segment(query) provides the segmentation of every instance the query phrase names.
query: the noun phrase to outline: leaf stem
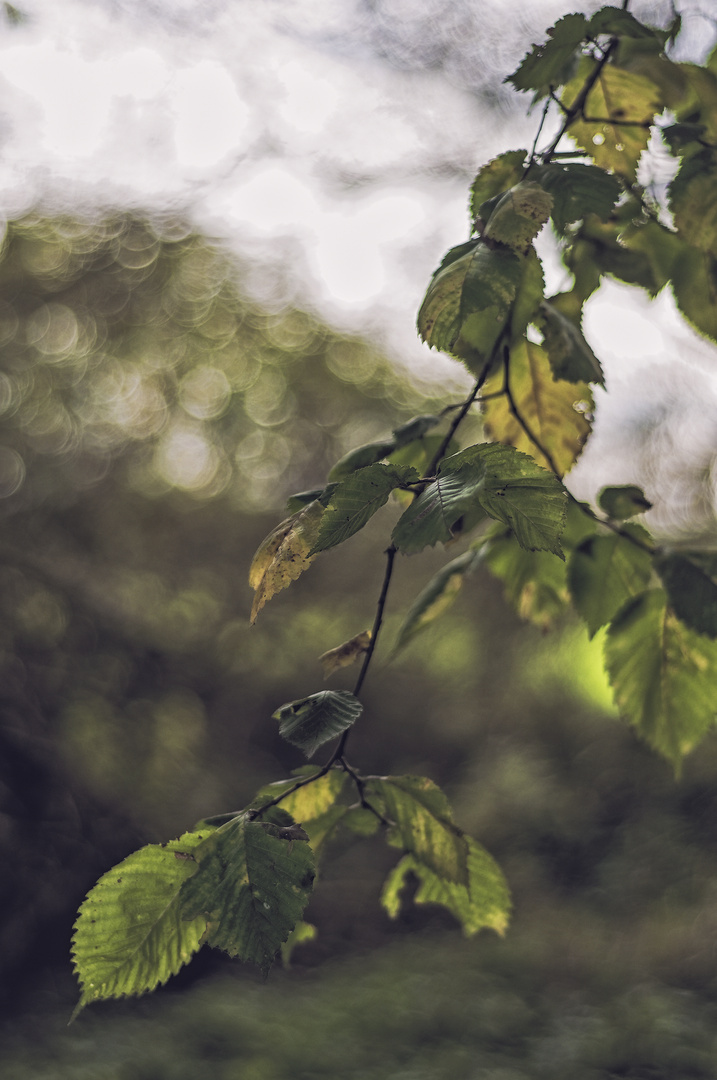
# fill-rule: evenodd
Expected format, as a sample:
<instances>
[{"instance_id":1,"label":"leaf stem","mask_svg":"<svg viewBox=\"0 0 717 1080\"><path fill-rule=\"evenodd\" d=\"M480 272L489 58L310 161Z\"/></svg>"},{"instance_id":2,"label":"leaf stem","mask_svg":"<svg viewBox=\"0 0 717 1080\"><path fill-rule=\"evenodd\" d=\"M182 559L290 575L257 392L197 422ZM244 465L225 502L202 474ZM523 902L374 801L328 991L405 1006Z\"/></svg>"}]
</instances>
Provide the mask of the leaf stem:
<instances>
[{"instance_id":1,"label":"leaf stem","mask_svg":"<svg viewBox=\"0 0 717 1080\"><path fill-rule=\"evenodd\" d=\"M248 817L253 820L259 817L268 809L275 806L301 788L309 785L328 773L334 762L333 757L313 775L299 779L294 785L270 801L263 803L261 807L247 811Z\"/></svg>"},{"instance_id":2,"label":"leaf stem","mask_svg":"<svg viewBox=\"0 0 717 1080\"><path fill-rule=\"evenodd\" d=\"M643 540L635 536L612 519L600 517L593 509L592 507L578 500L568 491L568 495L571 502L575 505L587 516L597 523L606 527L616 534L625 539L641 550L645 551L652 556L659 552L659 547Z\"/></svg>"},{"instance_id":3,"label":"leaf stem","mask_svg":"<svg viewBox=\"0 0 717 1080\"><path fill-rule=\"evenodd\" d=\"M547 99L544 106L541 118L532 146L529 159L530 164L534 163L538 143L544 127L549 110L552 94Z\"/></svg>"},{"instance_id":4,"label":"leaf stem","mask_svg":"<svg viewBox=\"0 0 717 1080\"><path fill-rule=\"evenodd\" d=\"M509 410L529 440L542 455L548 463L551 470L558 478L562 480L562 475L557 467L554 459L551 454L534 433L518 409L510 387L509 370L510 351L507 345L504 350L504 376L505 380L504 391L507 398Z\"/></svg>"},{"instance_id":5,"label":"leaf stem","mask_svg":"<svg viewBox=\"0 0 717 1080\"><path fill-rule=\"evenodd\" d=\"M394 562L397 551L396 545L392 544L386 549L386 566L381 590L377 604L377 609L371 633L371 637L353 693L358 697L364 682L375 648L377 639L382 626L384 610L393 572Z\"/></svg>"},{"instance_id":6,"label":"leaf stem","mask_svg":"<svg viewBox=\"0 0 717 1080\"><path fill-rule=\"evenodd\" d=\"M386 550L386 565L369 644L353 692L355 697L359 696L373 656L382 625L385 606L392 577L395 557L398 549L392 543ZM324 767L324 773L335 763L339 762L342 766L347 767L343 757L345 748L351 729L349 728L343 732L335 750Z\"/></svg>"},{"instance_id":7,"label":"leaf stem","mask_svg":"<svg viewBox=\"0 0 717 1080\"><path fill-rule=\"evenodd\" d=\"M356 787L359 798L360 804L363 808L367 809L377 817L383 826L389 827L392 823L381 814L365 797L366 779L354 770L346 761L342 759L342 765L344 769L353 781Z\"/></svg>"}]
</instances>

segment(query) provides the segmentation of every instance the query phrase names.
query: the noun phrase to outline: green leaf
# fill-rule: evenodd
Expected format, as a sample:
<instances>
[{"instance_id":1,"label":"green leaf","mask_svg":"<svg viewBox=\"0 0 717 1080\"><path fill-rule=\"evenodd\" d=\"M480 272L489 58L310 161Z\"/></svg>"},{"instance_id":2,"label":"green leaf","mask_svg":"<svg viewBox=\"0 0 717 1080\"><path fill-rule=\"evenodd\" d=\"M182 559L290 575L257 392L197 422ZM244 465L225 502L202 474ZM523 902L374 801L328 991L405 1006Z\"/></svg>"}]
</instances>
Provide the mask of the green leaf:
<instances>
[{"instance_id":1,"label":"green leaf","mask_svg":"<svg viewBox=\"0 0 717 1080\"><path fill-rule=\"evenodd\" d=\"M295 514L314 501L319 501L324 508L328 503L337 485L334 483L329 483L325 487L296 493L288 498L286 508L291 514Z\"/></svg>"},{"instance_id":2,"label":"green leaf","mask_svg":"<svg viewBox=\"0 0 717 1080\"><path fill-rule=\"evenodd\" d=\"M601 35L611 35L636 39L654 39L660 48L664 45L669 36L669 32L646 26L638 21L629 11L611 6L607 6L596 12L591 18L589 24L589 33L596 36Z\"/></svg>"},{"instance_id":3,"label":"green leaf","mask_svg":"<svg viewBox=\"0 0 717 1080\"><path fill-rule=\"evenodd\" d=\"M675 110L675 118L679 123L700 124L705 128L700 138L714 146L717 142L717 79L714 69L714 64L704 67L692 64L683 64L678 67L686 78L688 90L680 104L680 108Z\"/></svg>"},{"instance_id":4,"label":"green leaf","mask_svg":"<svg viewBox=\"0 0 717 1080\"><path fill-rule=\"evenodd\" d=\"M438 904L446 908L460 923L466 936L471 936L483 928L491 929L502 935L506 929L511 909L510 893L502 871L489 854L472 839L468 837L468 885L447 880L410 855L406 855L388 876L381 897L381 903L391 918L397 918L401 905L400 893L410 872L421 882L413 900L420 904Z\"/></svg>"},{"instance_id":5,"label":"green leaf","mask_svg":"<svg viewBox=\"0 0 717 1080\"><path fill-rule=\"evenodd\" d=\"M252 625L265 603L279 591L287 587L309 567L315 556L313 548L325 510L318 499L281 523L269 535L262 543L254 556L250 569L249 584L255 591L251 614Z\"/></svg>"},{"instance_id":6,"label":"green leaf","mask_svg":"<svg viewBox=\"0 0 717 1080\"><path fill-rule=\"evenodd\" d=\"M607 536L589 536L576 550L569 561L568 580L575 607L586 623L591 637L615 616L627 600L643 591L650 580L652 569L652 562L650 554L623 537L614 534ZM642 529L633 528L634 537L647 536Z\"/></svg>"},{"instance_id":7,"label":"green leaf","mask_svg":"<svg viewBox=\"0 0 717 1080\"><path fill-rule=\"evenodd\" d=\"M491 573L504 583L506 598L521 618L531 622L545 630L550 629L557 618L564 614L569 604L565 563L548 552L531 552L521 547L513 536L492 538L485 546L484 563Z\"/></svg>"},{"instance_id":8,"label":"green leaf","mask_svg":"<svg viewBox=\"0 0 717 1080\"><path fill-rule=\"evenodd\" d=\"M339 481L359 470L379 462L385 458L397 447L394 438L365 444L354 449L341 458L332 468L329 474L329 481Z\"/></svg>"},{"instance_id":9,"label":"green leaf","mask_svg":"<svg viewBox=\"0 0 717 1080\"><path fill-rule=\"evenodd\" d=\"M536 169L533 175L543 188L553 196L553 205L551 215L557 231L564 236L569 225L584 219L588 214L594 214L603 221L608 219L622 191L621 185L617 177L594 165L575 163L559 163L553 162Z\"/></svg>"},{"instance_id":10,"label":"green leaf","mask_svg":"<svg viewBox=\"0 0 717 1080\"><path fill-rule=\"evenodd\" d=\"M480 370L481 366L490 356L507 323L512 305L522 278L523 260L513 252L503 248L491 249L479 238L451 250L433 277L419 311L417 323L420 336L430 346L464 359L471 370Z\"/></svg>"},{"instance_id":11,"label":"green leaf","mask_svg":"<svg viewBox=\"0 0 717 1080\"><path fill-rule=\"evenodd\" d=\"M347 809L346 815L341 822L349 831L361 837L368 837L373 835L377 832L381 822L377 815L367 808L360 806L352 806Z\"/></svg>"},{"instance_id":12,"label":"green leaf","mask_svg":"<svg viewBox=\"0 0 717 1080\"><path fill-rule=\"evenodd\" d=\"M18 26L23 24L27 21L28 17L25 13L8 2L3 3L3 7L8 23L12 26Z\"/></svg>"},{"instance_id":13,"label":"green leaf","mask_svg":"<svg viewBox=\"0 0 717 1080\"><path fill-rule=\"evenodd\" d=\"M395 654L425 628L441 616L451 607L462 588L465 576L473 571L480 560L480 552L468 551L439 570L419 595L410 608L399 631L394 648Z\"/></svg>"},{"instance_id":14,"label":"green leaf","mask_svg":"<svg viewBox=\"0 0 717 1080\"><path fill-rule=\"evenodd\" d=\"M312 848L318 857L319 853L323 851L324 846L333 839L339 830L339 826L346 824L353 811L347 806L337 804L318 817L307 823L307 830ZM379 819L373 818L377 825Z\"/></svg>"},{"instance_id":15,"label":"green leaf","mask_svg":"<svg viewBox=\"0 0 717 1080\"><path fill-rule=\"evenodd\" d=\"M474 446L443 460L436 481L430 484L401 517L392 534L393 541L404 554L411 554L436 543L450 541L463 515L475 522L478 508L512 528L520 544L532 550L549 550L563 557L559 539L565 523L567 494L555 475L537 465L532 458L509 447L487 443Z\"/></svg>"},{"instance_id":16,"label":"green leaf","mask_svg":"<svg viewBox=\"0 0 717 1080\"><path fill-rule=\"evenodd\" d=\"M531 248L532 242L549 219L554 199L541 185L531 180L523 180L503 194L492 211L484 229L485 238L505 245L517 254L526 255Z\"/></svg>"},{"instance_id":17,"label":"green leaf","mask_svg":"<svg viewBox=\"0 0 717 1080\"><path fill-rule=\"evenodd\" d=\"M280 734L293 745L304 751L307 757L311 757L318 747L340 735L352 725L362 712L363 708L359 701L349 691L322 691L305 698L296 700L280 707L272 716L280 722Z\"/></svg>"},{"instance_id":18,"label":"green leaf","mask_svg":"<svg viewBox=\"0 0 717 1080\"><path fill-rule=\"evenodd\" d=\"M707 134L704 124L700 123L677 123L661 128L661 135L675 156L686 150L699 151L700 144L706 140Z\"/></svg>"},{"instance_id":19,"label":"green leaf","mask_svg":"<svg viewBox=\"0 0 717 1080\"><path fill-rule=\"evenodd\" d=\"M472 219L486 221L493 206L484 212L484 205L522 180L525 162L528 155L527 149L506 152L491 160L480 169L471 187L470 211Z\"/></svg>"},{"instance_id":20,"label":"green leaf","mask_svg":"<svg viewBox=\"0 0 717 1080\"><path fill-rule=\"evenodd\" d=\"M609 222L603 223L593 216L583 222L572 245L565 251L565 261L575 276L577 289L583 302L598 285L601 274L611 274L620 280L643 287L654 297L673 275L676 261L685 247L684 241L652 218L645 217L637 200L630 197L617 207ZM571 315L561 299L561 310Z\"/></svg>"},{"instance_id":21,"label":"green leaf","mask_svg":"<svg viewBox=\"0 0 717 1080\"><path fill-rule=\"evenodd\" d=\"M343 542L364 527L368 521L387 501L391 492L396 488L420 480L414 468L391 465L375 464L364 468L360 469L338 484L325 511L311 554L326 550Z\"/></svg>"},{"instance_id":22,"label":"green leaf","mask_svg":"<svg viewBox=\"0 0 717 1080\"><path fill-rule=\"evenodd\" d=\"M378 796L385 815L393 822L388 835L389 842L412 855L442 878L466 885L468 881L468 845L465 835L453 824L451 808L443 792L428 778L412 776L370 777L365 790L365 797L371 804Z\"/></svg>"},{"instance_id":23,"label":"green leaf","mask_svg":"<svg viewBox=\"0 0 717 1080\"><path fill-rule=\"evenodd\" d=\"M240 816L215 832L196 849L197 873L183 884L180 898L183 919L203 918L207 923L206 942L244 960L257 964L266 974L276 954L300 919L312 890L315 875L313 853L306 841L281 839L277 825Z\"/></svg>"},{"instance_id":24,"label":"green leaf","mask_svg":"<svg viewBox=\"0 0 717 1080\"><path fill-rule=\"evenodd\" d=\"M682 757L689 752L714 725L717 699L717 644L685 626L668 608L666 595L660 588L640 594L625 606L611 624L605 642L606 665L619 710L649 744L679 768Z\"/></svg>"},{"instance_id":25,"label":"green leaf","mask_svg":"<svg viewBox=\"0 0 717 1080\"><path fill-rule=\"evenodd\" d=\"M523 272L512 310L510 322L510 336L512 341L522 339L529 323L533 322L541 303L544 299L544 279L542 265L535 250L531 247L524 262Z\"/></svg>"},{"instance_id":26,"label":"green leaf","mask_svg":"<svg viewBox=\"0 0 717 1080\"><path fill-rule=\"evenodd\" d=\"M331 768L329 772L318 777L282 800L281 806L291 820L299 823L308 836L310 844L317 859L323 845L335 834L339 825L345 822L356 811L340 801L345 791L347 775L342 768ZM293 778L268 785L259 792L253 801L252 806L258 808L294 787L297 778L305 778L316 774L316 767L307 765L293 771ZM377 824L378 819L371 815Z\"/></svg>"},{"instance_id":27,"label":"green leaf","mask_svg":"<svg viewBox=\"0 0 717 1080\"><path fill-rule=\"evenodd\" d=\"M73 1016L92 1001L144 993L163 983L183 966L201 946L207 920L198 914L187 922L180 914L179 898L181 887L198 869L191 853L210 835L208 831L188 833L166 845L149 845L133 853L100 878L81 905L75 927L72 950L74 965L81 987L81 997Z\"/></svg>"},{"instance_id":28,"label":"green leaf","mask_svg":"<svg viewBox=\"0 0 717 1080\"><path fill-rule=\"evenodd\" d=\"M547 552L533 552L522 549L513 535L495 527L493 533L486 536L481 549L482 562L491 573L504 583L506 600L511 604L521 618L530 621L547 632L570 606L566 563ZM589 535L593 535L596 527L594 521L584 513L579 503L569 499L564 530L561 536L561 545L570 553Z\"/></svg>"},{"instance_id":29,"label":"green leaf","mask_svg":"<svg viewBox=\"0 0 717 1080\"><path fill-rule=\"evenodd\" d=\"M717 151L706 149L684 160L668 190L670 208L673 214L675 226L690 245L717 256Z\"/></svg>"},{"instance_id":30,"label":"green leaf","mask_svg":"<svg viewBox=\"0 0 717 1080\"><path fill-rule=\"evenodd\" d=\"M578 14L569 14L560 19L548 32L548 39L542 46L535 45L523 60L516 71L504 81L511 82L518 91L535 90L537 99L545 96L554 88L565 83L571 76L580 53L580 47L588 29L588 23L584 15Z\"/></svg>"},{"instance_id":31,"label":"green leaf","mask_svg":"<svg viewBox=\"0 0 717 1080\"><path fill-rule=\"evenodd\" d=\"M431 414L424 414L413 418L393 431L394 445L393 449L397 450L411 444L415 441L422 439L425 435L441 422L442 417Z\"/></svg>"},{"instance_id":32,"label":"green leaf","mask_svg":"<svg viewBox=\"0 0 717 1080\"><path fill-rule=\"evenodd\" d=\"M546 352L554 378L572 383L587 383L594 382L604 385L604 377L600 363L584 337L579 326L560 311L559 307L551 301L544 301L540 307L540 315L536 322L544 337L543 346Z\"/></svg>"},{"instance_id":33,"label":"green leaf","mask_svg":"<svg viewBox=\"0 0 717 1080\"><path fill-rule=\"evenodd\" d=\"M480 502L488 514L511 528L521 546L529 550L549 550L563 559L560 538L565 526L568 495L556 475L536 464L533 458L510 447L492 443L472 447L450 460L480 461L485 469L485 475L480 494Z\"/></svg>"},{"instance_id":34,"label":"green leaf","mask_svg":"<svg viewBox=\"0 0 717 1080\"><path fill-rule=\"evenodd\" d=\"M601 490L598 496L598 505L611 520L624 520L639 514L644 513L653 506L646 498L641 488L635 485L607 486Z\"/></svg>"},{"instance_id":35,"label":"green leaf","mask_svg":"<svg viewBox=\"0 0 717 1080\"><path fill-rule=\"evenodd\" d=\"M455 460L456 455L452 458L446 458L441 465L436 480L426 486L424 490L402 515L392 533L392 541L403 554L413 554L439 542L447 543L463 530L463 519L467 514L477 521L483 516L482 505L478 497L478 490L483 482L483 468L469 465L467 468L453 471L446 464Z\"/></svg>"},{"instance_id":36,"label":"green leaf","mask_svg":"<svg viewBox=\"0 0 717 1080\"><path fill-rule=\"evenodd\" d=\"M426 435L421 438L407 444L392 453L389 460L394 464L404 467L409 466L415 468L419 476L425 476L429 465L443 442L444 435ZM459 445L456 440L452 439L446 451L449 455L458 451ZM398 491L396 498L400 499L410 497Z\"/></svg>"},{"instance_id":37,"label":"green leaf","mask_svg":"<svg viewBox=\"0 0 717 1080\"><path fill-rule=\"evenodd\" d=\"M663 104L659 87L646 76L609 64L604 66L589 93L582 114L583 118L570 125L570 137L592 157L597 165L634 181L638 162L648 143L655 114L662 112ZM581 93L587 79L594 70L595 61L585 58L579 66L577 75L565 88L561 97L566 107L571 108Z\"/></svg>"},{"instance_id":38,"label":"green leaf","mask_svg":"<svg viewBox=\"0 0 717 1080\"><path fill-rule=\"evenodd\" d=\"M317 936L317 928L312 924L303 921L299 921L289 935L287 939L281 946L281 951L283 966L287 969L291 967L291 958L295 948L298 946L315 940Z\"/></svg>"},{"instance_id":39,"label":"green leaf","mask_svg":"<svg viewBox=\"0 0 717 1080\"><path fill-rule=\"evenodd\" d=\"M671 607L677 617L693 630L712 638L717 638L717 586L712 578L686 556L672 553L658 557L655 561L656 569L664 585Z\"/></svg>"},{"instance_id":40,"label":"green leaf","mask_svg":"<svg viewBox=\"0 0 717 1080\"><path fill-rule=\"evenodd\" d=\"M488 397L503 389L503 374L497 371L486 383L483 409L485 432L488 437L514 447L549 468L553 466L562 477L570 469L580 454L590 432L593 403L592 392L587 384L555 379L548 352L542 347L524 338L510 348L508 375L513 401L524 424L517 419L507 395ZM550 460L543 454L542 449L550 455Z\"/></svg>"},{"instance_id":41,"label":"green leaf","mask_svg":"<svg viewBox=\"0 0 717 1080\"><path fill-rule=\"evenodd\" d=\"M687 319L698 331L717 342L717 259L710 254L691 247L685 246L675 262L671 282L673 292L678 306Z\"/></svg>"},{"instance_id":42,"label":"green leaf","mask_svg":"<svg viewBox=\"0 0 717 1080\"><path fill-rule=\"evenodd\" d=\"M282 800L281 805L294 821L304 826L334 806L345 788L347 775L342 768L333 768L312 782L302 787ZM294 770L292 778L280 781L267 785L259 791L251 805L257 809L293 787L298 779L303 779L316 773L316 767L307 765Z\"/></svg>"}]
</instances>

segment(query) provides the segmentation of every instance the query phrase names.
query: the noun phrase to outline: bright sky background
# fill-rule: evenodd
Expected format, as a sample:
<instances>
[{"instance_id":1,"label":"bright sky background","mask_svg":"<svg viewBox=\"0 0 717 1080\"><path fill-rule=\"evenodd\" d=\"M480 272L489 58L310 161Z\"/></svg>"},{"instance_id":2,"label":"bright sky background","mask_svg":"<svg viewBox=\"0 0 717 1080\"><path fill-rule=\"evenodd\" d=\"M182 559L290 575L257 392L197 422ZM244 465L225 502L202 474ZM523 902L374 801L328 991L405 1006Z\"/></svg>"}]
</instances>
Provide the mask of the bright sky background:
<instances>
[{"instance_id":1,"label":"bright sky background","mask_svg":"<svg viewBox=\"0 0 717 1080\"><path fill-rule=\"evenodd\" d=\"M205 232L222 240L249 262L249 285L262 298L288 297L312 306L328 321L378 338L392 354L425 370L443 363L416 340L414 316L432 271L448 247L467 238L467 188L479 165L503 150L531 144L538 116L525 117L527 99L500 85L533 41L543 40L545 28L568 10L592 10L600 4L558 0L378 0L254 0L17 0L26 22L0 28L0 212L9 217L39 205L71 211L115 205L186 212ZM586 315L586 331L605 364L615 404L605 409L589 458L624 470L626 458L618 437L624 419L655 408L665 391L659 375L645 382L644 365L687 358L700 402L715 391L706 358L712 350L678 327L667 295L651 307L635 289L604 288ZM690 4L682 48L684 56L699 56L714 39L712 24L699 16L699 2ZM632 10L669 13L668 1L636 2ZM566 282L552 274L555 289Z\"/></svg>"}]
</instances>

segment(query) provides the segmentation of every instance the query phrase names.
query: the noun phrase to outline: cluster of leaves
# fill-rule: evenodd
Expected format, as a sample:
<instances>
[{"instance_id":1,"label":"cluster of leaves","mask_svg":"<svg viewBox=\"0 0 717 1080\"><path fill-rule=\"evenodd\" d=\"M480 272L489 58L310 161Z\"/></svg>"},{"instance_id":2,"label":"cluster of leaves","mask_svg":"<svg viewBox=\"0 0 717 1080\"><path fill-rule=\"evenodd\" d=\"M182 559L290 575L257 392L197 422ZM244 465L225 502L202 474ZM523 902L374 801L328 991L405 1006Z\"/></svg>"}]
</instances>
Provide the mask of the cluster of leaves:
<instances>
[{"instance_id":1,"label":"cluster of leaves","mask_svg":"<svg viewBox=\"0 0 717 1080\"><path fill-rule=\"evenodd\" d=\"M102 878L80 909L73 952L82 987L81 1002L153 989L206 942L267 969L275 956L315 933L301 918L313 884L315 863L338 832L368 835L381 829L402 855L383 889L382 904L395 917L408 875L418 880L417 902L442 904L470 935L482 927L504 930L510 905L506 882L490 856L455 824L445 795L427 778L362 776L346 761L346 741L363 708L358 698L379 637L395 557L469 537L468 544L423 590L406 616L395 646L400 649L445 610L480 564L503 581L507 596L523 616L545 626L572 605L593 635L605 626L605 660L618 708L644 739L678 767L682 758L714 724L717 671L717 563L712 556L660 547L634 518L651 505L638 487L606 488L596 509L576 502L562 482L589 436L594 405L590 385L603 383L602 369L581 329L582 308L606 274L655 294L668 283L684 316L702 333L717 341L714 284L717 274L717 53L702 67L671 61L665 52L679 25L660 31L641 24L625 9L606 7L591 17L568 15L531 51L509 81L545 104L533 151L510 150L483 166L471 187L472 238L449 251L433 276L418 316L419 334L428 345L462 360L476 380L469 398L439 415L418 416L386 439L360 447L335 464L324 487L292 497L289 516L262 543L252 563L253 622L266 602L306 570L317 556L354 536L391 498L400 508L387 552L386 572L373 627L324 654L326 672L362 660L354 691L324 691L282 706L275 715L283 737L310 757L324 744L339 739L326 762L262 790L241 813L208 820L173 844L143 848ZM547 297L535 239L550 221L573 288ZM637 177L652 138L675 158L675 176L665 193L650 191ZM460 449L456 435L475 403L482 409L486 441ZM544 150L537 148L547 122L556 128Z\"/></svg>"}]
</instances>

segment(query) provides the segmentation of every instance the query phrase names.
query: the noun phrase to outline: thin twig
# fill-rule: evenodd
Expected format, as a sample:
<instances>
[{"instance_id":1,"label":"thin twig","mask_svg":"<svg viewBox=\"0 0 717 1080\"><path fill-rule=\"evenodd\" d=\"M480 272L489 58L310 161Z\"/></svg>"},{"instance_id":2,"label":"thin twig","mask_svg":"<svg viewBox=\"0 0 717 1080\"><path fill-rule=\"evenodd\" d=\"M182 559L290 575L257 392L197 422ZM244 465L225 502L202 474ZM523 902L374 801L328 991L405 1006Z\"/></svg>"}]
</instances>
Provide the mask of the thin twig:
<instances>
[{"instance_id":1,"label":"thin twig","mask_svg":"<svg viewBox=\"0 0 717 1080\"><path fill-rule=\"evenodd\" d=\"M366 783L365 779L357 772L342 758L341 763L344 769L352 779L357 789L361 806L375 815L384 826L390 826L392 823L381 814L365 797L365 791Z\"/></svg>"},{"instance_id":2,"label":"thin twig","mask_svg":"<svg viewBox=\"0 0 717 1080\"><path fill-rule=\"evenodd\" d=\"M540 121L533 143L530 154L529 162L532 164L535 160L535 156L538 142L540 138L546 120L550 105L550 98L548 98L545 103Z\"/></svg>"},{"instance_id":3,"label":"thin twig","mask_svg":"<svg viewBox=\"0 0 717 1080\"><path fill-rule=\"evenodd\" d=\"M257 809L248 811L249 815L252 820L258 817L268 809L278 804L301 788L314 782L327 774L334 762L332 758L313 775L299 779L294 785L273 799L263 804Z\"/></svg>"},{"instance_id":4,"label":"thin twig","mask_svg":"<svg viewBox=\"0 0 717 1080\"><path fill-rule=\"evenodd\" d=\"M566 489L570 501L583 513L596 523L604 526L631 543L635 546L651 555L657 554L659 547L637 537L613 520L608 518L603 518L594 511L592 507L578 500Z\"/></svg>"},{"instance_id":5,"label":"thin twig","mask_svg":"<svg viewBox=\"0 0 717 1080\"><path fill-rule=\"evenodd\" d=\"M485 382L494 359L495 349L484 366L471 392L461 406L426 470L427 475L434 474L450 443L457 430L473 404L476 400L481 389Z\"/></svg>"},{"instance_id":6,"label":"thin twig","mask_svg":"<svg viewBox=\"0 0 717 1080\"><path fill-rule=\"evenodd\" d=\"M371 633L369 645L366 651L360 672L353 691L355 698L359 695L368 671L382 626L384 610L393 572L394 561L397 553L397 547L392 543L385 551L387 559L383 582L377 605L376 613ZM338 761L345 765L343 761L343 754L351 729L349 728L344 731L334 752L327 763L327 768Z\"/></svg>"},{"instance_id":7,"label":"thin twig","mask_svg":"<svg viewBox=\"0 0 717 1080\"><path fill-rule=\"evenodd\" d=\"M386 550L386 565L382 587L377 604L377 608L370 640L354 690L354 696L358 697L367 673L381 628L383 620L383 614L392 576L395 557L397 552L396 546L392 543Z\"/></svg>"},{"instance_id":8,"label":"thin twig","mask_svg":"<svg viewBox=\"0 0 717 1080\"><path fill-rule=\"evenodd\" d=\"M618 127L634 127L649 130L652 126L652 121L633 121L610 117L600 117L586 116L584 113L581 118L584 122L607 125Z\"/></svg>"}]
</instances>

